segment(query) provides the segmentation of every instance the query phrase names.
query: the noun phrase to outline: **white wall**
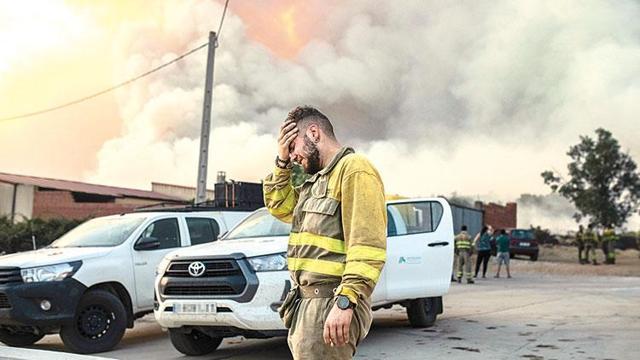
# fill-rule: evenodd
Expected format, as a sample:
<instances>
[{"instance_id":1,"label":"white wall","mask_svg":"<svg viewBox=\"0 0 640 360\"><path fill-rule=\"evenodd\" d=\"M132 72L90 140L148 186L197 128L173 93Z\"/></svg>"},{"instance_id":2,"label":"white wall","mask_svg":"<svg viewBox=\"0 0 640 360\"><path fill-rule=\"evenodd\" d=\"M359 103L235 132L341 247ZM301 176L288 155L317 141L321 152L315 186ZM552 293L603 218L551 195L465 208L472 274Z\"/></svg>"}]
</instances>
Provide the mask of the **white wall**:
<instances>
[{"instance_id":1,"label":"white wall","mask_svg":"<svg viewBox=\"0 0 640 360\"><path fill-rule=\"evenodd\" d=\"M33 210L34 190L34 186L30 185L25 185L19 184L17 187L15 207L15 214L14 221L20 221L24 218L29 219L32 217ZM9 216L10 218L13 204L14 186L15 185L6 183L0 183L0 216Z\"/></svg>"}]
</instances>

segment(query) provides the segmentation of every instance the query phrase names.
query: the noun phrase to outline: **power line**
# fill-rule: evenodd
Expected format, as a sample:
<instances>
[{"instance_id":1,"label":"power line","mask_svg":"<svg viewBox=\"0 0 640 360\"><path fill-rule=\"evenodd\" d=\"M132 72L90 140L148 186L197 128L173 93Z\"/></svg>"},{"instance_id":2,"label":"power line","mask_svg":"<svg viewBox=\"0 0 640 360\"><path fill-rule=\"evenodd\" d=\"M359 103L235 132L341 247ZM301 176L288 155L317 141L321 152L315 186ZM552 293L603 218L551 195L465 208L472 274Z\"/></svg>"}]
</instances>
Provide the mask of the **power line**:
<instances>
[{"instance_id":1,"label":"power line","mask_svg":"<svg viewBox=\"0 0 640 360\"><path fill-rule=\"evenodd\" d=\"M184 53L170 61L154 68L146 72L135 77L95 93L55 106L35 111L12 116L0 118L0 122L13 120L30 117L50 112L74 105L91 99L125 86L160 70L168 66L173 64L207 46L208 42ZM227 0L223 12L219 26L217 35L219 36L223 24L229 0Z\"/></svg>"},{"instance_id":2,"label":"power line","mask_svg":"<svg viewBox=\"0 0 640 360\"><path fill-rule=\"evenodd\" d=\"M135 77L113 86L93 94L82 97L72 101L55 106L40 110L8 117L0 118L0 121L6 121L29 117L53 111L80 103L91 99L112 91L136 81L162 69L207 46L209 42L207 42L185 53L170 61L148 71Z\"/></svg>"},{"instance_id":3,"label":"power line","mask_svg":"<svg viewBox=\"0 0 640 360\"><path fill-rule=\"evenodd\" d=\"M218 40L220 37L220 36L222 28L226 13L229 1L230 0L226 0L224 9L221 18L216 36Z\"/></svg>"}]
</instances>

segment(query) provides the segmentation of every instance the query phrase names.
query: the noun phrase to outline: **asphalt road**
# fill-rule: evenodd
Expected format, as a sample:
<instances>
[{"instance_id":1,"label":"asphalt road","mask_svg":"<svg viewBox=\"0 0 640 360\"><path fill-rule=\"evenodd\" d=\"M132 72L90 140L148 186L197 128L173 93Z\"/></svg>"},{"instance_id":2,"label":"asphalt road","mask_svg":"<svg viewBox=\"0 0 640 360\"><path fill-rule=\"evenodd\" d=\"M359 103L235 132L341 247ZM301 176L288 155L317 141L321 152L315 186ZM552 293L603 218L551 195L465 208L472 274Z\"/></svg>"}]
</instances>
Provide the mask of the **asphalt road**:
<instances>
[{"instance_id":1,"label":"asphalt road","mask_svg":"<svg viewBox=\"0 0 640 360\"><path fill-rule=\"evenodd\" d=\"M513 279L481 279L474 285L454 284L445 299L445 313L439 317L435 327L428 329L414 329L409 327L404 309L398 306L391 309L376 312L373 328L356 355L356 359L420 359L445 357L451 359L640 359L640 277L555 276L531 274L515 274ZM98 355L118 359L185 359L171 345L167 335L153 321L153 317L145 317L138 322L135 329L128 331L116 350ZM225 340L216 352L201 359L291 359L285 339L251 340L234 338ZM46 336L31 349L64 351L59 336Z\"/></svg>"}]
</instances>

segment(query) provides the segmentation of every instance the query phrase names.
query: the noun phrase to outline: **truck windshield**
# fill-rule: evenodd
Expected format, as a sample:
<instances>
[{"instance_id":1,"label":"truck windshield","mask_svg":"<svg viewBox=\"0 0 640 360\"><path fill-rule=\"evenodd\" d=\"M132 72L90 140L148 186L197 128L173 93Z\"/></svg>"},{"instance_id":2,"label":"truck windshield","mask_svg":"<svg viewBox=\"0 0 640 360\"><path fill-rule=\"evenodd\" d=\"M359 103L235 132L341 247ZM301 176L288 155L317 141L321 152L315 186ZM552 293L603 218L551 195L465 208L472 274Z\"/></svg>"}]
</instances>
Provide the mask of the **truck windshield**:
<instances>
[{"instance_id":1,"label":"truck windshield","mask_svg":"<svg viewBox=\"0 0 640 360\"><path fill-rule=\"evenodd\" d=\"M98 218L90 220L76 227L52 243L51 247L57 248L74 247L107 247L116 246L122 244L145 219L144 217L116 217Z\"/></svg>"},{"instance_id":2,"label":"truck windshield","mask_svg":"<svg viewBox=\"0 0 640 360\"><path fill-rule=\"evenodd\" d=\"M288 236L291 229L291 225L283 222L274 217L265 209L260 209L255 212L242 221L239 225L232 230L225 236L223 240L229 240L259 237L265 237Z\"/></svg>"}]
</instances>

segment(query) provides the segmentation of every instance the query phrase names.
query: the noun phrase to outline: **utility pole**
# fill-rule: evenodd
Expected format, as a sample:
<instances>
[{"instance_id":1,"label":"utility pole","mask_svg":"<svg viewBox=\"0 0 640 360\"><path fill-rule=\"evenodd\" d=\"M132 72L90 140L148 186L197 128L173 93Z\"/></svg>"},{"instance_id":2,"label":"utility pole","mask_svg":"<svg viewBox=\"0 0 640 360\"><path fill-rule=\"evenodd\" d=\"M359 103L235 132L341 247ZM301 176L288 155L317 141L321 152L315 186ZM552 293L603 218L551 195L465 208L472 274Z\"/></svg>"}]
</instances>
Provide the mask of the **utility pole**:
<instances>
[{"instance_id":1,"label":"utility pole","mask_svg":"<svg viewBox=\"0 0 640 360\"><path fill-rule=\"evenodd\" d=\"M195 203L198 204L206 201L206 191L207 171L211 116L212 110L213 88L213 78L214 68L215 50L218 45L216 32L211 31L209 35L208 53L207 62L205 84L201 133L198 172L197 187Z\"/></svg>"}]
</instances>

